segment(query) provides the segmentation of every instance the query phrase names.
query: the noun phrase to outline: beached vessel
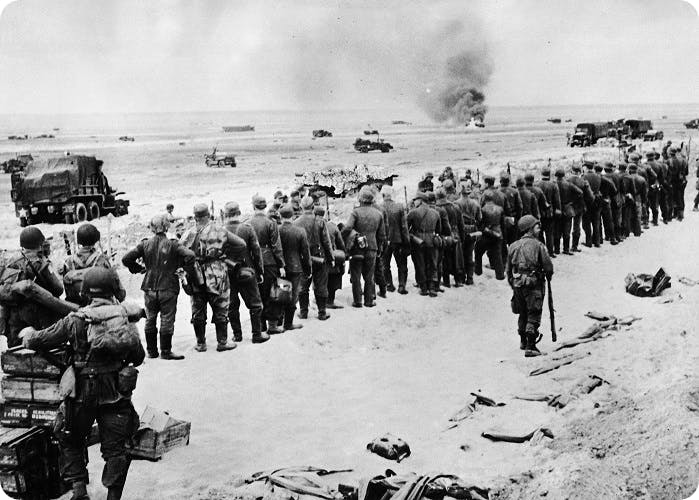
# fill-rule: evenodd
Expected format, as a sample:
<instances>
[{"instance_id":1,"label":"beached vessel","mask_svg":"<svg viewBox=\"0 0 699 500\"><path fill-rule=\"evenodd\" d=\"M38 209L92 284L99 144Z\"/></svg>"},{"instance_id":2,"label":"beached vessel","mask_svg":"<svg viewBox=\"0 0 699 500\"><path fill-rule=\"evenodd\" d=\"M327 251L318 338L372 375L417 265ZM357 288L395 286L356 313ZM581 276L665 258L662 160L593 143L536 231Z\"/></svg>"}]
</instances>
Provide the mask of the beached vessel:
<instances>
[{"instance_id":1,"label":"beached vessel","mask_svg":"<svg viewBox=\"0 0 699 500\"><path fill-rule=\"evenodd\" d=\"M256 127L249 125L244 125L240 126L224 126L222 127L223 131L228 133L233 132L241 132L254 131Z\"/></svg>"}]
</instances>

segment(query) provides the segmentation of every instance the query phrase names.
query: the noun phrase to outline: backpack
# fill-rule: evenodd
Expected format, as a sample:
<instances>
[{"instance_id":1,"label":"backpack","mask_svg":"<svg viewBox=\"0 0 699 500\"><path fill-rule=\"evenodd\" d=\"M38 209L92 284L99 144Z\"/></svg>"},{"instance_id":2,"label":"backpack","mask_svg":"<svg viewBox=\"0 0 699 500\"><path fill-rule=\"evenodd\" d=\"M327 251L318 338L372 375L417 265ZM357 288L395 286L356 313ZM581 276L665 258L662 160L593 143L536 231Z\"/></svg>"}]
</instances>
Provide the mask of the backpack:
<instances>
[{"instance_id":1,"label":"backpack","mask_svg":"<svg viewBox=\"0 0 699 500\"><path fill-rule=\"evenodd\" d=\"M0 259L0 285L12 285L19 281L24 271L24 266L20 266L20 262L24 259L20 258L9 258L4 255Z\"/></svg>"},{"instance_id":2,"label":"backpack","mask_svg":"<svg viewBox=\"0 0 699 500\"><path fill-rule=\"evenodd\" d=\"M73 300L80 299L83 280L85 275L90 268L94 267L97 263L98 260L103 254L97 251L89 255L88 259L84 263L79 259L77 255L72 255L68 261L72 269L65 274L63 278L66 298L68 301Z\"/></svg>"},{"instance_id":3,"label":"backpack","mask_svg":"<svg viewBox=\"0 0 699 500\"><path fill-rule=\"evenodd\" d=\"M90 345L88 356L89 358L93 353L101 355L110 355L121 358L125 353L136 351L140 343L140 336L135 323L129 322L129 315L125 305L117 304L82 309L76 313L82 317L88 325L87 338Z\"/></svg>"}]
</instances>

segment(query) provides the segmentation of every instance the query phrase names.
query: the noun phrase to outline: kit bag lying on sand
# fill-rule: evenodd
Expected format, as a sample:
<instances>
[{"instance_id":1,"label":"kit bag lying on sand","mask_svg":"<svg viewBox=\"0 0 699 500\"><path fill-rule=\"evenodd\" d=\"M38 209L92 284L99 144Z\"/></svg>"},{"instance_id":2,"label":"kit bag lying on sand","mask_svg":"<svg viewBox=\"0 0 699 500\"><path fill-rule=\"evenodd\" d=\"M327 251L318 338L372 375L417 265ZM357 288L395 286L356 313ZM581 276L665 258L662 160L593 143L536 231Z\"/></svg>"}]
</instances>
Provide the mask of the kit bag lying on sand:
<instances>
[{"instance_id":1,"label":"kit bag lying on sand","mask_svg":"<svg viewBox=\"0 0 699 500\"><path fill-rule=\"evenodd\" d=\"M407 457L411 454L410 448L406 442L399 438L388 433L383 436L375 439L371 442L367 444L367 449L372 452L377 454L382 457L391 460L395 460L398 462Z\"/></svg>"},{"instance_id":2,"label":"kit bag lying on sand","mask_svg":"<svg viewBox=\"0 0 699 500\"><path fill-rule=\"evenodd\" d=\"M671 278L661 267L655 275L655 276L647 274L636 274L630 273L625 277L626 293L640 297L651 297L658 296L665 289L671 286Z\"/></svg>"}]
</instances>

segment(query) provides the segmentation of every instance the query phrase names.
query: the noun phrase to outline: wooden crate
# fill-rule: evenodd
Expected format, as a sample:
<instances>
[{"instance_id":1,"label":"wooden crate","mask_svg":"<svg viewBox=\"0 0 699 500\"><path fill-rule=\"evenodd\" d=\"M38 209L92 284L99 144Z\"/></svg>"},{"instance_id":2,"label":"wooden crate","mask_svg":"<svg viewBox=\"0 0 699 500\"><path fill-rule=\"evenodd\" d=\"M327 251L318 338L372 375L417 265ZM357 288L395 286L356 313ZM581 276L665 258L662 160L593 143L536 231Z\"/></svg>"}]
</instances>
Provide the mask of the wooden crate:
<instances>
[{"instance_id":1,"label":"wooden crate","mask_svg":"<svg viewBox=\"0 0 699 500\"><path fill-rule=\"evenodd\" d=\"M52 428L54 424L55 419L59 406L58 402L53 404L24 402L6 401L2 406L0 410L0 424L7 427L31 427L36 426L46 428Z\"/></svg>"},{"instance_id":2,"label":"wooden crate","mask_svg":"<svg viewBox=\"0 0 699 500\"><path fill-rule=\"evenodd\" d=\"M1 386L2 397L6 401L17 401L47 403L61 403L59 391L59 380L47 379L37 379L22 377L6 376L2 379Z\"/></svg>"},{"instance_id":3,"label":"wooden crate","mask_svg":"<svg viewBox=\"0 0 699 500\"><path fill-rule=\"evenodd\" d=\"M163 454L176 447L189 445L191 423L174 419L164 412L147 407L141 418L141 426L133 439L133 445L129 450L130 455L135 458L139 458L156 461L162 458Z\"/></svg>"},{"instance_id":4,"label":"wooden crate","mask_svg":"<svg viewBox=\"0 0 699 500\"><path fill-rule=\"evenodd\" d=\"M38 456L43 457L46 453L48 437L48 433L38 427L28 428L0 428L0 469L10 469L17 468L24 465L32 458Z\"/></svg>"},{"instance_id":5,"label":"wooden crate","mask_svg":"<svg viewBox=\"0 0 699 500\"><path fill-rule=\"evenodd\" d=\"M0 355L0 364L4 373L9 375L30 377L35 378L59 378L66 366L67 358L64 350L55 349L43 354L40 354L33 350L18 346L8 350Z\"/></svg>"},{"instance_id":6,"label":"wooden crate","mask_svg":"<svg viewBox=\"0 0 699 500\"><path fill-rule=\"evenodd\" d=\"M14 470L0 470L0 486L5 493L12 495L26 492L27 486L25 476L22 471Z\"/></svg>"}]
</instances>

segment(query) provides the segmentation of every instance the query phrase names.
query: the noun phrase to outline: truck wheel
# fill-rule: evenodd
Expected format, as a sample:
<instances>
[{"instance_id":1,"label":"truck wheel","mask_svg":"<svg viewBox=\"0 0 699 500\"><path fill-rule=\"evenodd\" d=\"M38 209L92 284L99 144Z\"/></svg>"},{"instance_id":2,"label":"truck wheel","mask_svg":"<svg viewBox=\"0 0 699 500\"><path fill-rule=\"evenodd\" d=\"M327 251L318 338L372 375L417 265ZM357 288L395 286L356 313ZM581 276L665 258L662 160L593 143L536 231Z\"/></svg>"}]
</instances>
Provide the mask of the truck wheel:
<instances>
[{"instance_id":1,"label":"truck wheel","mask_svg":"<svg viewBox=\"0 0 699 500\"><path fill-rule=\"evenodd\" d=\"M26 227L29 225L27 217L20 217L20 226L22 227Z\"/></svg>"},{"instance_id":2,"label":"truck wheel","mask_svg":"<svg viewBox=\"0 0 699 500\"><path fill-rule=\"evenodd\" d=\"M81 204L80 202L75 204L74 218L76 222L83 222L87 220L88 212L86 207L82 202Z\"/></svg>"},{"instance_id":3,"label":"truck wheel","mask_svg":"<svg viewBox=\"0 0 699 500\"><path fill-rule=\"evenodd\" d=\"M64 222L67 224L72 224L74 223L74 219L73 214L65 214L64 218Z\"/></svg>"},{"instance_id":4,"label":"truck wheel","mask_svg":"<svg viewBox=\"0 0 699 500\"><path fill-rule=\"evenodd\" d=\"M218 167L221 168L225 167L225 161L223 160L219 160L218 163Z\"/></svg>"},{"instance_id":5,"label":"truck wheel","mask_svg":"<svg viewBox=\"0 0 699 500\"><path fill-rule=\"evenodd\" d=\"M99 219L100 215L100 209L98 204L94 201L90 201L87 206L88 216L87 215L88 220Z\"/></svg>"}]
</instances>

